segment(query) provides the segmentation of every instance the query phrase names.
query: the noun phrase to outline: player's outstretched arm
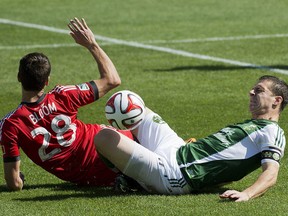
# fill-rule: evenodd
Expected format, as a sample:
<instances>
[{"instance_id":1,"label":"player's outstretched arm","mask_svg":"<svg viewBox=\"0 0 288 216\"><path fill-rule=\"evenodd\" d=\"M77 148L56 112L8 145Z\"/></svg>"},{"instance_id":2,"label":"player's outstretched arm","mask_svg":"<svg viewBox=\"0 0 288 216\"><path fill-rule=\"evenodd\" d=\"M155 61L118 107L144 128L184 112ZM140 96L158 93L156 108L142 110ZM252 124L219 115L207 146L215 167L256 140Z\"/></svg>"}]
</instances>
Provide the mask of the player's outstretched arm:
<instances>
[{"instance_id":1,"label":"player's outstretched arm","mask_svg":"<svg viewBox=\"0 0 288 216\"><path fill-rule=\"evenodd\" d=\"M4 172L6 183L9 189L14 190L12 191L17 191L22 189L24 184L24 176L20 171L20 161L15 161L17 162L12 162L4 163Z\"/></svg>"},{"instance_id":2,"label":"player's outstretched arm","mask_svg":"<svg viewBox=\"0 0 288 216\"><path fill-rule=\"evenodd\" d=\"M262 164L262 172L254 184L247 188L243 191L241 192L234 190L228 190L221 194L220 193L220 198L228 198L232 200L235 200L235 202L247 201L250 199L258 197L265 193L266 191L276 183L278 175L279 168L279 164L274 162L269 162Z\"/></svg>"},{"instance_id":3,"label":"player's outstretched arm","mask_svg":"<svg viewBox=\"0 0 288 216\"><path fill-rule=\"evenodd\" d=\"M93 33L86 23L84 19L79 20L75 17L68 25L69 29L71 30L70 35L74 38L75 42L85 47L90 51L97 63L100 74L100 78L94 80L98 88L99 93L99 97L101 97L107 93L107 92L121 84L121 80L115 67L113 63L106 53L102 49L98 44L95 39L95 37Z\"/></svg>"}]
</instances>

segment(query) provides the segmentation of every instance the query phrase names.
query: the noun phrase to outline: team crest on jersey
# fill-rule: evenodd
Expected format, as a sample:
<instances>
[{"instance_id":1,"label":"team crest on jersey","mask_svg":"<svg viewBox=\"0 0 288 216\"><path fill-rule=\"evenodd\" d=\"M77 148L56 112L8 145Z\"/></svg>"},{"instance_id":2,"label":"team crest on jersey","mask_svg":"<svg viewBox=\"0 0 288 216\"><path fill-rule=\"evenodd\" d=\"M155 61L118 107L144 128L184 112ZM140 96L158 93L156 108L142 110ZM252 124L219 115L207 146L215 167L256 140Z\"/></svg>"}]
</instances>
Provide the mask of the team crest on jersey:
<instances>
[{"instance_id":1,"label":"team crest on jersey","mask_svg":"<svg viewBox=\"0 0 288 216\"><path fill-rule=\"evenodd\" d=\"M160 116L156 115L153 116L153 121L156 123L161 124L165 124L166 123Z\"/></svg>"},{"instance_id":2,"label":"team crest on jersey","mask_svg":"<svg viewBox=\"0 0 288 216\"><path fill-rule=\"evenodd\" d=\"M245 125L244 124L243 129L249 132L252 132L256 130L257 128L257 126L253 124L247 124L249 125Z\"/></svg>"},{"instance_id":3,"label":"team crest on jersey","mask_svg":"<svg viewBox=\"0 0 288 216\"><path fill-rule=\"evenodd\" d=\"M84 84L79 84L77 85L80 90L84 91L89 90L89 87L87 83L82 83Z\"/></svg>"}]
</instances>

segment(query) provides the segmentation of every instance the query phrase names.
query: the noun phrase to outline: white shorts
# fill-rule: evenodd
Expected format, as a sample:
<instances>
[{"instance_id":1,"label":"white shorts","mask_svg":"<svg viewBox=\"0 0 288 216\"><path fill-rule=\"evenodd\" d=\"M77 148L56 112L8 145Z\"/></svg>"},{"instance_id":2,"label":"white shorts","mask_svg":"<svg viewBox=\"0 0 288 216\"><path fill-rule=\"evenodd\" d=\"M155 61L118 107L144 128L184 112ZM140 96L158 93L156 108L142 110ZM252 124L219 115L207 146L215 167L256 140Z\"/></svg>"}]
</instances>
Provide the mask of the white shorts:
<instances>
[{"instance_id":1,"label":"white shorts","mask_svg":"<svg viewBox=\"0 0 288 216\"><path fill-rule=\"evenodd\" d=\"M180 146L185 145L185 142L169 127L167 123L163 121L161 117L155 113L152 112L147 114L145 118L139 127L137 137L141 145L135 145L132 156L124 170L123 173L133 178L145 189L150 193L165 194L186 194L191 192L190 188L183 177L176 160L176 152Z\"/></svg>"}]
</instances>

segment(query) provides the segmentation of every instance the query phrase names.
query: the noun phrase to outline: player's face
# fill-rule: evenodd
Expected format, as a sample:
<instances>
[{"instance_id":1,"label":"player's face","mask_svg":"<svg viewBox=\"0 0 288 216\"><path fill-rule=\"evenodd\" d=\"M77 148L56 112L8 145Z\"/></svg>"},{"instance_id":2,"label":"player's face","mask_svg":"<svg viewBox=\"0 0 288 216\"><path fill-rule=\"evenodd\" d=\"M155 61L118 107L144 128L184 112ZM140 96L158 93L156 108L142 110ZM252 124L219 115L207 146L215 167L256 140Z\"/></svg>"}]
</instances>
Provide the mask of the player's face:
<instances>
[{"instance_id":1,"label":"player's face","mask_svg":"<svg viewBox=\"0 0 288 216\"><path fill-rule=\"evenodd\" d=\"M265 80L258 83L253 87L249 93L250 97L250 107L249 105L250 113L251 111L253 117L257 117L257 116L266 114L273 108L276 96L273 94L269 88L271 84L271 81Z\"/></svg>"}]
</instances>

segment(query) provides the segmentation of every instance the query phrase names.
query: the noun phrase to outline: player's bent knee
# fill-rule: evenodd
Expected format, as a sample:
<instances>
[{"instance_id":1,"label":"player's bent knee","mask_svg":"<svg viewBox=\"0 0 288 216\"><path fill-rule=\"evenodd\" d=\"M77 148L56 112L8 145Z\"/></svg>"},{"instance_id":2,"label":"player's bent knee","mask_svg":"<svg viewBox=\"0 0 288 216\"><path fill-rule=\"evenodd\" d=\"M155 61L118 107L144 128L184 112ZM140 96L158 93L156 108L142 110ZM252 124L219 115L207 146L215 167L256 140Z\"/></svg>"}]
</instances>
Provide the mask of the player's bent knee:
<instances>
[{"instance_id":1,"label":"player's bent knee","mask_svg":"<svg viewBox=\"0 0 288 216\"><path fill-rule=\"evenodd\" d=\"M105 129L107 128L103 129L94 137L94 144L95 144L97 149L101 151L101 150L110 149L110 150L116 147L120 140L120 136L116 131L109 129Z\"/></svg>"}]
</instances>

